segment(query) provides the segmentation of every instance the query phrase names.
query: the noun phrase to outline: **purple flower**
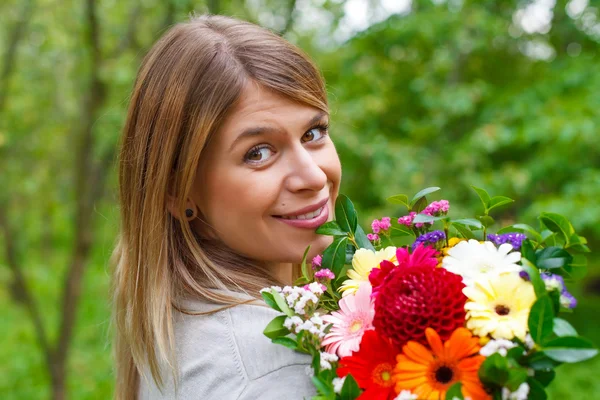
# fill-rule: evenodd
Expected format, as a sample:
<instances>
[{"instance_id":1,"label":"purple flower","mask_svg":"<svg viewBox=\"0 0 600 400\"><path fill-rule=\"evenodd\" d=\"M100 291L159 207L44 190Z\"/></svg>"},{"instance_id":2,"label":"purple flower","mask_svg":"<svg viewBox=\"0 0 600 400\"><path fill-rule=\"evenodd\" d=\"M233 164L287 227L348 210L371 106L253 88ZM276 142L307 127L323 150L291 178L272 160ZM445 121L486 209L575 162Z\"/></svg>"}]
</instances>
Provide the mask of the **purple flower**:
<instances>
[{"instance_id":1,"label":"purple flower","mask_svg":"<svg viewBox=\"0 0 600 400\"><path fill-rule=\"evenodd\" d=\"M413 250L419 245L429 245L434 244L446 238L445 232L437 230L422 235L418 237L412 245Z\"/></svg>"},{"instance_id":2,"label":"purple flower","mask_svg":"<svg viewBox=\"0 0 600 400\"><path fill-rule=\"evenodd\" d=\"M487 239L495 244L495 245L500 246L501 244L508 243L512 245L514 250L520 250L523 241L527 238L525 234L519 233L508 233L499 235L491 234L487 235Z\"/></svg>"},{"instance_id":3,"label":"purple flower","mask_svg":"<svg viewBox=\"0 0 600 400\"><path fill-rule=\"evenodd\" d=\"M546 273L539 274L540 275L545 284L547 291L557 290L561 293L565 288L564 280L562 276L556 274Z\"/></svg>"},{"instance_id":4,"label":"purple flower","mask_svg":"<svg viewBox=\"0 0 600 400\"><path fill-rule=\"evenodd\" d=\"M559 275L555 274L545 273L539 274L543 280L545 284L546 290L551 291L555 290L560 292L560 296L559 300L561 305L566 308L573 308L577 305L577 301L575 297L567 291L564 281L563 277Z\"/></svg>"},{"instance_id":5,"label":"purple flower","mask_svg":"<svg viewBox=\"0 0 600 400\"><path fill-rule=\"evenodd\" d=\"M561 294L560 297L560 303L563 307L571 309L576 307L577 303L577 302L576 298L565 289Z\"/></svg>"},{"instance_id":6,"label":"purple flower","mask_svg":"<svg viewBox=\"0 0 600 400\"><path fill-rule=\"evenodd\" d=\"M528 273L525 271L521 271L520 270L519 275L523 280L530 281L530 277Z\"/></svg>"}]
</instances>

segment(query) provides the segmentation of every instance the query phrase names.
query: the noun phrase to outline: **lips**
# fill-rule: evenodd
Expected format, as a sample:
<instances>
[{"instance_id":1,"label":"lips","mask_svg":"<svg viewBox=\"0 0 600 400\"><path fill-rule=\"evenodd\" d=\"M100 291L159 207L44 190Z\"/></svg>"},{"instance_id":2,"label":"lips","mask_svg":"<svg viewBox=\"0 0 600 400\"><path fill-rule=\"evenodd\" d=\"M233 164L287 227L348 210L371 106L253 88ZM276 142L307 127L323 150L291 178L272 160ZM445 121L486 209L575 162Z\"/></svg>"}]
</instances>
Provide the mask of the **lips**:
<instances>
[{"instance_id":1,"label":"lips","mask_svg":"<svg viewBox=\"0 0 600 400\"><path fill-rule=\"evenodd\" d=\"M328 198L318 203L295 211L291 213L274 217L282 222L295 227L307 229L315 229L327 221L329 215Z\"/></svg>"}]
</instances>

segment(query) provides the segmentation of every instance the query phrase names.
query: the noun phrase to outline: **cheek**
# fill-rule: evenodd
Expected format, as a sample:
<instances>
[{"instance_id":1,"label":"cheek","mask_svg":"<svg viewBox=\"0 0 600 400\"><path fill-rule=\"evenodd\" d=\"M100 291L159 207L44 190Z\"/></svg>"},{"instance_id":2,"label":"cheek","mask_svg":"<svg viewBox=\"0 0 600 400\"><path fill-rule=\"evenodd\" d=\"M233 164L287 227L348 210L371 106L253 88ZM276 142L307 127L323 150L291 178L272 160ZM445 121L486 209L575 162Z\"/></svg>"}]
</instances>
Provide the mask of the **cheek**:
<instances>
[{"instance_id":1,"label":"cheek","mask_svg":"<svg viewBox=\"0 0 600 400\"><path fill-rule=\"evenodd\" d=\"M332 182L333 189L335 197L337 196L339 190L341 179L341 173L342 175L340 159L334 146L332 142L326 149L326 151L320 162L321 168L327 176L328 180Z\"/></svg>"},{"instance_id":2,"label":"cheek","mask_svg":"<svg viewBox=\"0 0 600 400\"><path fill-rule=\"evenodd\" d=\"M240 226L239 221L244 220L247 224L251 220L258 221L260 217L267 214L278 197L277 185L278 179L274 176L266 176L242 170L238 171L230 168L226 171L213 171L212 175L207 181L208 200L206 206L207 218L218 226L229 225ZM221 219L219 215L228 217Z\"/></svg>"}]
</instances>

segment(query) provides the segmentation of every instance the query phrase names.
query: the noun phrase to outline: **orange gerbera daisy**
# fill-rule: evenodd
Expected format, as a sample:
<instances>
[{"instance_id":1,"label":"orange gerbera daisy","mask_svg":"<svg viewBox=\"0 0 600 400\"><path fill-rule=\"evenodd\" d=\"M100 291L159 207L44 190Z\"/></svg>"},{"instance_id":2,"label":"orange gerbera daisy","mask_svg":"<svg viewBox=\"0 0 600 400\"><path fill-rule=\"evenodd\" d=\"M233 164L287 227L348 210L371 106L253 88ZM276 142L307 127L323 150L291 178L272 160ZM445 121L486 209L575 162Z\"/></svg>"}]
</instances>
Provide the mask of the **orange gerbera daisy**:
<instances>
[{"instance_id":1,"label":"orange gerbera daisy","mask_svg":"<svg viewBox=\"0 0 600 400\"><path fill-rule=\"evenodd\" d=\"M427 328L425 333L430 349L415 341L410 341L403 346L402 353L397 356L397 364L394 369L392 378L395 383L395 392L399 393L403 390L410 390L420 399L439 400L445 400L446 391L457 382L461 382L463 395L474 400L486 400L491 398L485 391L478 377L478 370L485 357L478 355L480 349L479 338L473 337L468 329L460 327L455 330L444 344L435 330Z\"/></svg>"}]
</instances>

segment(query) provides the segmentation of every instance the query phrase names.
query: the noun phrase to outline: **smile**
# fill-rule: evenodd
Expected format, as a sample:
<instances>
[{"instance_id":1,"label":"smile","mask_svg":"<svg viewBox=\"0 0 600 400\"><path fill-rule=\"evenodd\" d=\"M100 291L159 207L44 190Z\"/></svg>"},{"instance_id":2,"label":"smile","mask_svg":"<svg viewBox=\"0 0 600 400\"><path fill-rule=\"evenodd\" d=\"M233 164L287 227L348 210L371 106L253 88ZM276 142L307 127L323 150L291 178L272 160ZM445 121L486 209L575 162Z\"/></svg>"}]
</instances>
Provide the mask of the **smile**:
<instances>
[{"instance_id":1,"label":"smile","mask_svg":"<svg viewBox=\"0 0 600 400\"><path fill-rule=\"evenodd\" d=\"M296 212L285 215L273 216L278 220L288 225L299 228L308 229L315 229L326 222L327 222L329 215L328 198L312 206L306 207Z\"/></svg>"},{"instance_id":2,"label":"smile","mask_svg":"<svg viewBox=\"0 0 600 400\"><path fill-rule=\"evenodd\" d=\"M322 207L318 209L318 210L304 214L296 216L282 216L279 218L294 220L294 219L303 220L312 219L320 215L323 210L326 207Z\"/></svg>"}]
</instances>

